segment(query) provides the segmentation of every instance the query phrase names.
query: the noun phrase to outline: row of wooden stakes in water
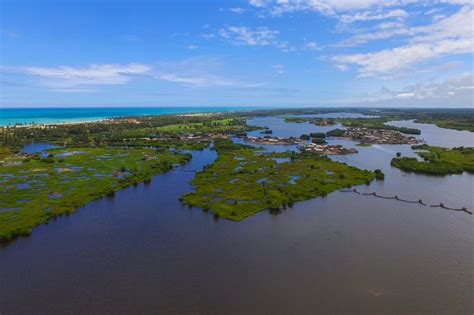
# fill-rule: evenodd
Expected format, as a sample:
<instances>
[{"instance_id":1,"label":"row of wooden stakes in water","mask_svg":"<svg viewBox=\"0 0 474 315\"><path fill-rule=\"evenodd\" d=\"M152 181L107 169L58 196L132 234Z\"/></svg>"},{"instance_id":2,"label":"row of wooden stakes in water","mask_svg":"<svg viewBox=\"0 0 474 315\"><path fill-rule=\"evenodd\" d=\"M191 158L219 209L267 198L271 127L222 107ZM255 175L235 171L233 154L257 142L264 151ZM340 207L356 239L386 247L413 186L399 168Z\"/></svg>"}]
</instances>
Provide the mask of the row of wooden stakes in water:
<instances>
[{"instance_id":1,"label":"row of wooden stakes in water","mask_svg":"<svg viewBox=\"0 0 474 315\"><path fill-rule=\"evenodd\" d=\"M391 197L387 196L383 196L376 193L376 192L367 193L359 192L355 187L354 189L344 190L340 190L340 192L352 192L356 193L360 195L374 196L379 198L388 199L392 199L408 203L415 203L420 204L424 206L429 206L423 202L421 198L417 201L408 200L404 199L401 198L396 195ZM428 205L431 207L438 207L449 210L457 211L461 211L466 213L472 215L472 212L468 210L467 209L466 207L460 208L451 208L446 206L442 203L441 203L437 205Z\"/></svg>"}]
</instances>

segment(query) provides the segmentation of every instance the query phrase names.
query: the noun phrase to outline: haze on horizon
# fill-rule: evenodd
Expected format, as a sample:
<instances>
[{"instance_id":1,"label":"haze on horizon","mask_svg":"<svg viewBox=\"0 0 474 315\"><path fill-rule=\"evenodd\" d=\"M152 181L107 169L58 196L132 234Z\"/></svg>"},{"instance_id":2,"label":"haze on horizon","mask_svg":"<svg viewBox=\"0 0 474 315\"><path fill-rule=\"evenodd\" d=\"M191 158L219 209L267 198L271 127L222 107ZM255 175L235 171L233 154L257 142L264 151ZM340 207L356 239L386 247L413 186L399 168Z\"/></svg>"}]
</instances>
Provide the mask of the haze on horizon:
<instances>
[{"instance_id":1,"label":"haze on horizon","mask_svg":"<svg viewBox=\"0 0 474 315\"><path fill-rule=\"evenodd\" d=\"M96 106L321 106L473 107L474 3L468 0L443 1L369 0L346 1L328 0L168 1L60 1L6 0L1 2L0 65L0 107Z\"/></svg>"}]
</instances>

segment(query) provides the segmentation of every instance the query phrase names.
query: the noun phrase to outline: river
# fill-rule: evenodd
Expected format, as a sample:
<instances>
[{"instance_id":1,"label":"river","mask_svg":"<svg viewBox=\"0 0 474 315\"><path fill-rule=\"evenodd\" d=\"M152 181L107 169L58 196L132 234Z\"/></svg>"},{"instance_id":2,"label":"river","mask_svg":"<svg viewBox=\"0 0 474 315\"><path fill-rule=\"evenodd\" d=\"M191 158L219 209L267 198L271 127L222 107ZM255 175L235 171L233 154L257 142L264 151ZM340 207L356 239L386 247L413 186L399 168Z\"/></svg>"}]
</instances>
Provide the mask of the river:
<instances>
[{"instance_id":1,"label":"river","mask_svg":"<svg viewBox=\"0 0 474 315\"><path fill-rule=\"evenodd\" d=\"M215 152L207 149L194 153L191 162L171 172L154 177L151 183L127 188L116 193L114 198L103 198L82 207L73 215L59 218L35 229L31 237L20 239L0 249L0 313L12 314L55 313L306 313L421 313L470 314L473 309L473 217L464 213L343 192L334 192L326 197L300 202L278 215L261 212L240 222L213 219L212 215L195 208L190 209L178 202L179 195L191 189L188 183L194 174L185 170L198 170L215 159ZM332 158L366 169L383 169L387 179L357 189L423 200L432 203L444 202L448 206L473 208L474 175L466 174L437 177L405 173L390 166L390 160L398 151L406 156L413 155L409 146L376 145L371 147L356 147L360 153ZM269 126L277 136L299 135L329 129L305 123L286 123L280 118L263 117L250 120L249 124ZM473 135L449 130L451 136L436 145L470 145ZM422 130L421 136L431 145L431 131L432 125L414 124ZM353 141L333 139L329 143L342 143L354 147Z\"/></svg>"}]
</instances>

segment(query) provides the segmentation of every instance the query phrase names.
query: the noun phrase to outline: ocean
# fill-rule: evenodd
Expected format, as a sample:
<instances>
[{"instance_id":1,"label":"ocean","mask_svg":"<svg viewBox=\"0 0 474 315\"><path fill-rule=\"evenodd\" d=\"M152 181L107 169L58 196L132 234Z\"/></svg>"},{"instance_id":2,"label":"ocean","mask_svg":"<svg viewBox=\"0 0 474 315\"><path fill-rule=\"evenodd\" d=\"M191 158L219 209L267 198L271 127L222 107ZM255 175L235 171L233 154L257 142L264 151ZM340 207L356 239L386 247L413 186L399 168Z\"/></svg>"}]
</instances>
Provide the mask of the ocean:
<instances>
[{"instance_id":1,"label":"ocean","mask_svg":"<svg viewBox=\"0 0 474 315\"><path fill-rule=\"evenodd\" d=\"M90 121L122 116L145 115L154 114L152 115L182 113L205 112L227 111L246 110L257 109L257 107L209 107L197 106L195 107L102 107L80 108L0 108L0 126L12 126L16 124L45 124L71 122Z\"/></svg>"}]
</instances>

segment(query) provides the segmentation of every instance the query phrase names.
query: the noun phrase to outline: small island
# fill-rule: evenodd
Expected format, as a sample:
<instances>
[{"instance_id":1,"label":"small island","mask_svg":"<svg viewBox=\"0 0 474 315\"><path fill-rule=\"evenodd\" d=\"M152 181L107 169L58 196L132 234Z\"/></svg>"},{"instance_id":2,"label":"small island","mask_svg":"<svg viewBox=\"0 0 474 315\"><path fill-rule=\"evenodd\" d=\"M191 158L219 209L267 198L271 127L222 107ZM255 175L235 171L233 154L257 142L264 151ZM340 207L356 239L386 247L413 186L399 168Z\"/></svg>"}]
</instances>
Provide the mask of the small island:
<instances>
[{"instance_id":1,"label":"small island","mask_svg":"<svg viewBox=\"0 0 474 315\"><path fill-rule=\"evenodd\" d=\"M440 147L424 145L412 146L413 150L421 150L416 153L424 159L420 161L415 158L403 157L397 157L391 160L391 165L404 171L418 173L437 175L459 174L465 171L470 172L474 172L474 147L460 147L451 149Z\"/></svg>"},{"instance_id":2,"label":"small island","mask_svg":"<svg viewBox=\"0 0 474 315\"><path fill-rule=\"evenodd\" d=\"M223 218L238 221L265 209L275 212L292 206L294 202L326 195L335 190L356 185L365 184L376 178L376 173L355 168L320 155L290 152L278 153L263 153L259 149L245 145L235 144L228 140L216 140L214 146L218 153L218 157L216 161L197 174L191 182L196 190L180 197L182 201L191 206L195 206L214 213L215 218Z\"/></svg>"},{"instance_id":3,"label":"small island","mask_svg":"<svg viewBox=\"0 0 474 315\"><path fill-rule=\"evenodd\" d=\"M245 141L257 144L261 144L280 145L291 145L305 143L304 139L292 137L274 137L268 136L258 137L250 136L244 138Z\"/></svg>"},{"instance_id":4,"label":"small island","mask_svg":"<svg viewBox=\"0 0 474 315\"><path fill-rule=\"evenodd\" d=\"M417 144L421 141L412 136L404 136L399 132L394 130L386 129L381 129L361 128L355 127L357 128L337 129L327 132L328 136L347 138L352 140L357 141L363 144Z\"/></svg>"},{"instance_id":5,"label":"small island","mask_svg":"<svg viewBox=\"0 0 474 315\"><path fill-rule=\"evenodd\" d=\"M300 152L313 153L320 154L327 155L325 154L332 155L341 155L355 153L359 152L356 150L357 149L344 147L341 145L328 145L312 143L299 147Z\"/></svg>"}]
</instances>

